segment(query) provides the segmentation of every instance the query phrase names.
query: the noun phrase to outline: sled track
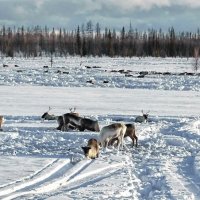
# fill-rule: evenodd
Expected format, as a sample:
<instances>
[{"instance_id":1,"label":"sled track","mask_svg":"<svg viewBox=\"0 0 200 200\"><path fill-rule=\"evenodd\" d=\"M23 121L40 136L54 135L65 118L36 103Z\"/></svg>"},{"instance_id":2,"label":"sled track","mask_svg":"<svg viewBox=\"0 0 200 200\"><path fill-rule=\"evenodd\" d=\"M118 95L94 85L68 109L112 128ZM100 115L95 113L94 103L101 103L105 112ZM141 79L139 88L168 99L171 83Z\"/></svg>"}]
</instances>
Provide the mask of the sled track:
<instances>
[{"instance_id":1,"label":"sled track","mask_svg":"<svg viewBox=\"0 0 200 200\"><path fill-rule=\"evenodd\" d=\"M58 163L59 159L55 159L57 160L54 160L43 168L37 171L33 174L28 177L26 177L20 180L17 180L11 183L2 185L0 188L0 196L5 194L8 193L9 193L10 189L9 189L11 186L12 190L16 190L20 189L19 184L22 188L23 187L22 184L23 184L25 180L27 184L30 180L32 180L36 177L38 177L47 169L51 168L52 164L55 168L56 163Z\"/></svg>"},{"instance_id":2,"label":"sled track","mask_svg":"<svg viewBox=\"0 0 200 200\"><path fill-rule=\"evenodd\" d=\"M5 199L3 198L13 199L8 197L11 195L18 196L20 196L20 194L26 192L30 190L30 188L36 188L41 186L39 185L43 185L46 182L48 182L60 176L65 171L70 167L70 164L68 158L67 160L61 159L56 159L56 160L36 173L32 176L23 180L19 181L17 181L2 188L1 187L0 194L0 198Z\"/></svg>"},{"instance_id":3,"label":"sled track","mask_svg":"<svg viewBox=\"0 0 200 200\"><path fill-rule=\"evenodd\" d=\"M25 181L16 182L1 188L0 195L0 199L5 200L15 199L16 198L29 195L34 196L43 193L51 192L57 189L68 185L72 188L74 187L73 184L82 180L88 177L106 171L104 172L110 171L110 172L118 170L118 167L124 165L121 163L117 163L109 165L104 166L92 171L84 170L95 161L91 160L84 160L80 161L73 166L68 160L62 159L58 159L50 165L44 168L38 173L37 173L28 179L23 180Z\"/></svg>"}]
</instances>

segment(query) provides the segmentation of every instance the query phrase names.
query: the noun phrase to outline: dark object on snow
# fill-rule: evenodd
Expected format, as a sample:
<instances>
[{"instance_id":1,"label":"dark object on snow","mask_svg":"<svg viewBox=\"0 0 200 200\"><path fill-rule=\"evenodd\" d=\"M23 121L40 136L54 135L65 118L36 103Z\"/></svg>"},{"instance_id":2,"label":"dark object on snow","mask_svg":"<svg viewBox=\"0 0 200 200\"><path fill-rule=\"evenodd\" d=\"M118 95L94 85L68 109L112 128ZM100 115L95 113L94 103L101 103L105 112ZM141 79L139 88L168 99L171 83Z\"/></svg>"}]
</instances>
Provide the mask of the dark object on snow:
<instances>
[{"instance_id":1,"label":"dark object on snow","mask_svg":"<svg viewBox=\"0 0 200 200\"><path fill-rule=\"evenodd\" d=\"M135 122L141 123L149 121L148 120L148 119L149 113L148 115L149 111L147 113L143 113L143 109L142 111L142 116L138 116L135 118Z\"/></svg>"},{"instance_id":2,"label":"dark object on snow","mask_svg":"<svg viewBox=\"0 0 200 200\"><path fill-rule=\"evenodd\" d=\"M84 117L77 116L72 113L67 113L62 116L59 116L58 119L59 130L66 131L70 128L70 125L74 126L76 128L80 131L89 130L89 131L93 131L97 132L101 130L100 129L99 126L98 121L87 118L82 118Z\"/></svg>"},{"instance_id":3,"label":"dark object on snow","mask_svg":"<svg viewBox=\"0 0 200 200\"><path fill-rule=\"evenodd\" d=\"M49 110L42 115L41 118L45 120L56 120L57 118L58 117L52 114L49 114L49 112L51 109L51 108L49 105Z\"/></svg>"}]
</instances>

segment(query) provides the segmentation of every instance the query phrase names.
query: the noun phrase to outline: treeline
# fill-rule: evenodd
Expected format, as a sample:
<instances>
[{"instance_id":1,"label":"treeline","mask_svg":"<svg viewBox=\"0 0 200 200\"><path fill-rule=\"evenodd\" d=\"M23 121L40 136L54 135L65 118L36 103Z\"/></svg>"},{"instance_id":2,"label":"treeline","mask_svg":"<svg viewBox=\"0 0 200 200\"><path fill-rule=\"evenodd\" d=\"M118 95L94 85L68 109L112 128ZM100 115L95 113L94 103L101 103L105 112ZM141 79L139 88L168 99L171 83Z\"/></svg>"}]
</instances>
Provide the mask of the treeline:
<instances>
[{"instance_id":1,"label":"treeline","mask_svg":"<svg viewBox=\"0 0 200 200\"><path fill-rule=\"evenodd\" d=\"M117 56L128 57L136 56L141 57L149 56L158 57L194 57L194 49L199 49L200 43L200 32L199 28L196 32L176 32L172 26L166 33L161 30L150 29L141 33L137 29L133 29L131 25L127 31L123 26L120 32L106 28L102 31L98 22L94 27L90 20L86 25L78 26L76 30L72 31L68 31L65 29L61 29L57 30L53 28L51 30L47 27L42 28L38 26L31 28L26 28L22 27L18 28L12 28L4 26L0 28L0 50L1 56L6 56L10 57L19 56L27 57L46 56L66 56L70 55L91 56L108 56L113 57Z\"/></svg>"}]
</instances>

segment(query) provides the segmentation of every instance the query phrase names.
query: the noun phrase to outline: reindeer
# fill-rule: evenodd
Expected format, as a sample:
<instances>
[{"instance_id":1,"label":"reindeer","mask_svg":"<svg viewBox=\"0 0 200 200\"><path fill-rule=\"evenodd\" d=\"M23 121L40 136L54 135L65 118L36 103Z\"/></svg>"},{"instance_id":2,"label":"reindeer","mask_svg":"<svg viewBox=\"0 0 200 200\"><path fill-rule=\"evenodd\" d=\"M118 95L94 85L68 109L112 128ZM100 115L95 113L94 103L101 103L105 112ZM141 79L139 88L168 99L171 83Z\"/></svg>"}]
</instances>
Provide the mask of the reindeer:
<instances>
[{"instance_id":1,"label":"reindeer","mask_svg":"<svg viewBox=\"0 0 200 200\"><path fill-rule=\"evenodd\" d=\"M57 120L57 116L53 115L54 114L49 114L49 111L52 109L49 105L49 110L42 115L41 118L45 120Z\"/></svg>"},{"instance_id":2,"label":"reindeer","mask_svg":"<svg viewBox=\"0 0 200 200\"><path fill-rule=\"evenodd\" d=\"M4 117L2 116L0 116L0 131L4 130L2 129L2 125L4 122Z\"/></svg>"},{"instance_id":3,"label":"reindeer","mask_svg":"<svg viewBox=\"0 0 200 200\"><path fill-rule=\"evenodd\" d=\"M83 149L85 157L88 158L94 159L99 157L99 145L96 139L93 138L89 140L87 146L83 147L80 147Z\"/></svg>"},{"instance_id":4,"label":"reindeer","mask_svg":"<svg viewBox=\"0 0 200 200\"><path fill-rule=\"evenodd\" d=\"M57 119L58 125L57 130L63 130L64 126L64 122L63 118L64 120L63 116L58 116ZM76 111L76 107L72 108L69 108L70 111L71 112L66 114L70 114L78 117L81 115L78 113L74 111ZM77 127L75 126L78 126L74 123L72 122L70 123L68 128L71 129L76 129Z\"/></svg>"},{"instance_id":5,"label":"reindeer","mask_svg":"<svg viewBox=\"0 0 200 200\"><path fill-rule=\"evenodd\" d=\"M143 113L143 109L141 112L142 112L142 116L138 116L135 118L135 122L139 122L140 123L149 121L148 120L149 112L151 111L146 112L148 113Z\"/></svg>"},{"instance_id":6,"label":"reindeer","mask_svg":"<svg viewBox=\"0 0 200 200\"><path fill-rule=\"evenodd\" d=\"M135 129L135 125L133 124L125 124L127 128L125 133L124 138L129 137L132 139L133 145L132 145L133 147L135 142L133 141L136 141L136 148L138 145L138 137L136 136ZM113 145L117 140L117 146L119 141L118 138L114 138L110 140L108 144L109 145L113 146Z\"/></svg>"},{"instance_id":7,"label":"reindeer","mask_svg":"<svg viewBox=\"0 0 200 200\"><path fill-rule=\"evenodd\" d=\"M99 125L98 122L88 118L84 118L79 116L77 116L72 113L67 113L62 116L63 119L62 120L60 116L58 120L59 127L62 131L66 131L70 128L70 124L71 125L75 127L80 131L84 131L86 129L92 131L96 131L96 132L100 131Z\"/></svg>"},{"instance_id":8,"label":"reindeer","mask_svg":"<svg viewBox=\"0 0 200 200\"><path fill-rule=\"evenodd\" d=\"M121 145L123 149L123 140L127 127L122 123L115 123L110 125L109 125L102 128L100 132L99 138L99 142L103 148L107 148L109 141L113 139L117 138L118 142L118 144L117 146L119 151L119 146Z\"/></svg>"},{"instance_id":9,"label":"reindeer","mask_svg":"<svg viewBox=\"0 0 200 200\"><path fill-rule=\"evenodd\" d=\"M62 131L60 130L64 130L64 125L63 116L59 116L57 117L58 127L55 129ZM68 125L70 126L67 128L72 129L76 129L76 125L73 123Z\"/></svg>"}]
</instances>

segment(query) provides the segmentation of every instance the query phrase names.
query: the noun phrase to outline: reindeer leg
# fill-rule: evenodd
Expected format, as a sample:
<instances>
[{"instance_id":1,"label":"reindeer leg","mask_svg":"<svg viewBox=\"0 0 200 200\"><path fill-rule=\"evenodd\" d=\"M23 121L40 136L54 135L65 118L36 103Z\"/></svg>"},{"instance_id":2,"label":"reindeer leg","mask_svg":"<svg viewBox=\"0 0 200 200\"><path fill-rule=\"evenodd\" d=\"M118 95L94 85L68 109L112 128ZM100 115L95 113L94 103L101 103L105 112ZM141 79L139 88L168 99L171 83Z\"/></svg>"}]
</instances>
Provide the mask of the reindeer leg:
<instances>
[{"instance_id":1,"label":"reindeer leg","mask_svg":"<svg viewBox=\"0 0 200 200\"><path fill-rule=\"evenodd\" d=\"M68 131L69 129L69 123L67 124L63 124L62 129L60 130L64 131Z\"/></svg>"},{"instance_id":2,"label":"reindeer leg","mask_svg":"<svg viewBox=\"0 0 200 200\"><path fill-rule=\"evenodd\" d=\"M108 146L113 146L116 141L117 141L117 146L118 144L118 139L116 138L112 138L114 139L109 140Z\"/></svg>"},{"instance_id":3,"label":"reindeer leg","mask_svg":"<svg viewBox=\"0 0 200 200\"><path fill-rule=\"evenodd\" d=\"M135 144L134 137L135 136L131 135L129 136L132 141L132 146L133 148Z\"/></svg>"},{"instance_id":4,"label":"reindeer leg","mask_svg":"<svg viewBox=\"0 0 200 200\"><path fill-rule=\"evenodd\" d=\"M136 147L138 147L138 137L135 135L134 137L136 141Z\"/></svg>"},{"instance_id":5,"label":"reindeer leg","mask_svg":"<svg viewBox=\"0 0 200 200\"><path fill-rule=\"evenodd\" d=\"M104 151L107 152L108 150L108 145L109 139L106 139L104 142L103 148L104 146Z\"/></svg>"},{"instance_id":6,"label":"reindeer leg","mask_svg":"<svg viewBox=\"0 0 200 200\"><path fill-rule=\"evenodd\" d=\"M117 151L119 154L119 150L121 143L121 137L118 137L117 140Z\"/></svg>"}]
</instances>

